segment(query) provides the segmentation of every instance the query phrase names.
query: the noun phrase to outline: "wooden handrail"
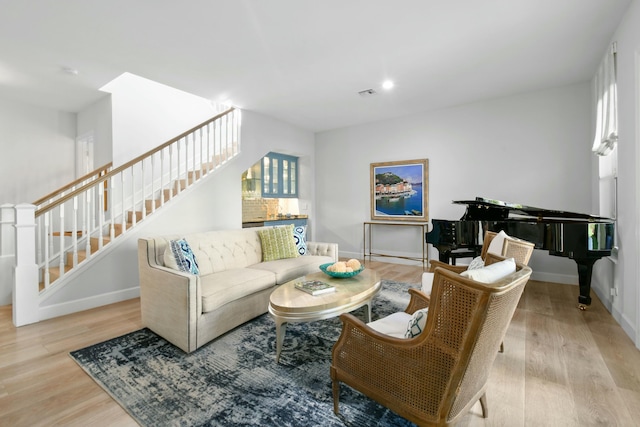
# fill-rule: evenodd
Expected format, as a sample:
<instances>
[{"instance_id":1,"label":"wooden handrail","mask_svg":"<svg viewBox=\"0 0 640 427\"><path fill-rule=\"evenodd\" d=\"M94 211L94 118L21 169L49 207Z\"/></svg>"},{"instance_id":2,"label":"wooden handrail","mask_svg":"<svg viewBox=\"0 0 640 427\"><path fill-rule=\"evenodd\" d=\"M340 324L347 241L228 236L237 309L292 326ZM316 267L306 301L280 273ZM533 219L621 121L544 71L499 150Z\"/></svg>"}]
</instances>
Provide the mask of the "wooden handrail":
<instances>
[{"instance_id":1,"label":"wooden handrail","mask_svg":"<svg viewBox=\"0 0 640 427\"><path fill-rule=\"evenodd\" d=\"M112 165L112 161L106 164L67 184L39 199L32 203L37 206L54 197L59 193L61 193L70 188L94 176L100 176L100 174L108 170Z\"/></svg>"},{"instance_id":2,"label":"wooden handrail","mask_svg":"<svg viewBox=\"0 0 640 427\"><path fill-rule=\"evenodd\" d=\"M75 196L125 170L131 166L158 152L177 141L216 120L227 115L236 109L232 106L231 108L199 124L155 148L141 155L100 177L100 179L82 186L70 193L62 197L53 203L41 208L37 209L35 213L35 217L39 216L75 197Z\"/></svg>"}]
</instances>

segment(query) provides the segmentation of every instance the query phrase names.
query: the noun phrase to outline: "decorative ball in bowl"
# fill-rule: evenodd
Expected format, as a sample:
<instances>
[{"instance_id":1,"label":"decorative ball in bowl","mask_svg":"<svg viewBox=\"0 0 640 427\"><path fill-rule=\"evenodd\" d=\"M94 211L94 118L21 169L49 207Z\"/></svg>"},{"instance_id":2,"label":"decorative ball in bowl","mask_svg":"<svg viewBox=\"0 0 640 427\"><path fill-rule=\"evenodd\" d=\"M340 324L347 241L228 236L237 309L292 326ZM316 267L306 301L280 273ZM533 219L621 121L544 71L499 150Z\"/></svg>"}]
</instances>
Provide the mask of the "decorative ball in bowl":
<instances>
[{"instance_id":1,"label":"decorative ball in bowl","mask_svg":"<svg viewBox=\"0 0 640 427\"><path fill-rule=\"evenodd\" d=\"M332 277L337 278L348 278L353 277L357 275L364 270L364 266L360 264L358 260L353 259L346 262L341 262L321 264L319 268L326 274Z\"/></svg>"}]
</instances>

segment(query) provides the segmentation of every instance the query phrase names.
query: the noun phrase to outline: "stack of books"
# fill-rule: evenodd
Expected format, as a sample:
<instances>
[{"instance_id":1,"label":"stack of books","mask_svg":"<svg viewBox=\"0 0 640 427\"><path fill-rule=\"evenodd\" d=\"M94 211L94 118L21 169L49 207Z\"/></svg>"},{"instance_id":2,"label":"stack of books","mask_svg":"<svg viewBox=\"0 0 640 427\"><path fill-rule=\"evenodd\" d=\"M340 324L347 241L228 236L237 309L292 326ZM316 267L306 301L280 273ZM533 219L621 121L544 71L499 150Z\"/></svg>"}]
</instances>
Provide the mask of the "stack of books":
<instances>
[{"instance_id":1,"label":"stack of books","mask_svg":"<svg viewBox=\"0 0 640 427\"><path fill-rule=\"evenodd\" d=\"M316 280L311 281L304 281L296 283L295 286L298 289L308 293L312 295L317 295L336 291L335 290L335 287L327 283Z\"/></svg>"}]
</instances>

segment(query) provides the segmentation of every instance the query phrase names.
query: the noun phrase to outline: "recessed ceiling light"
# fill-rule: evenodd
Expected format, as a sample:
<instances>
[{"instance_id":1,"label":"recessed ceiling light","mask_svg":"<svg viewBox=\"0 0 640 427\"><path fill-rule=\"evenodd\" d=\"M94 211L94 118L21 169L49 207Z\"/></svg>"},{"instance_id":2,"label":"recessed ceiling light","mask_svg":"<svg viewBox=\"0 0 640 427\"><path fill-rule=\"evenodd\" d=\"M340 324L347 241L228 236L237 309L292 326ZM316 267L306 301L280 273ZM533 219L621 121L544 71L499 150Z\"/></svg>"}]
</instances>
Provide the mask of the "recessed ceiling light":
<instances>
[{"instance_id":1,"label":"recessed ceiling light","mask_svg":"<svg viewBox=\"0 0 640 427\"><path fill-rule=\"evenodd\" d=\"M394 85L393 81L389 80L387 80L382 83L382 88L386 90L388 90L394 87Z\"/></svg>"}]
</instances>

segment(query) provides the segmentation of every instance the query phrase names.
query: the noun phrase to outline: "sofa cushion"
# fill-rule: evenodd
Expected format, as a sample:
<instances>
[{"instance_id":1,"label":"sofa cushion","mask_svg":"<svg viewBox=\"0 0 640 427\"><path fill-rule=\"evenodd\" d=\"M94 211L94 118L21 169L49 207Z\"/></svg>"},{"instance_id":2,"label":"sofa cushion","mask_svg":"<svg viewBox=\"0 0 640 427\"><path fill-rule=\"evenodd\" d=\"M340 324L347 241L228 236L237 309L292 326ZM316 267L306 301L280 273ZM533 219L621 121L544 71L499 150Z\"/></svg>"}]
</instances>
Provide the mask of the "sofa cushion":
<instances>
[{"instance_id":1,"label":"sofa cushion","mask_svg":"<svg viewBox=\"0 0 640 427\"><path fill-rule=\"evenodd\" d=\"M164 253L163 260L165 266L176 270L193 274L199 274L199 270L196 258L188 242L182 238L178 240L170 240Z\"/></svg>"},{"instance_id":2,"label":"sofa cushion","mask_svg":"<svg viewBox=\"0 0 640 427\"><path fill-rule=\"evenodd\" d=\"M205 275L230 269L244 268L248 266L262 261L262 254L260 237L255 229L224 230L196 233L185 236L198 260L200 275Z\"/></svg>"},{"instance_id":3,"label":"sofa cushion","mask_svg":"<svg viewBox=\"0 0 640 427\"><path fill-rule=\"evenodd\" d=\"M294 258L299 256L295 245L293 232L294 224L286 226L262 229L258 231L261 241L263 257L263 261L269 261L290 258Z\"/></svg>"},{"instance_id":4,"label":"sofa cushion","mask_svg":"<svg viewBox=\"0 0 640 427\"><path fill-rule=\"evenodd\" d=\"M294 242L296 246L297 251L299 255L307 255L306 234L306 226L302 225L300 226L296 226L293 228Z\"/></svg>"},{"instance_id":5,"label":"sofa cushion","mask_svg":"<svg viewBox=\"0 0 640 427\"><path fill-rule=\"evenodd\" d=\"M282 259L255 264L248 268L259 270L266 270L276 275L276 284L282 284L310 273L320 271L319 267L321 264L334 262L333 257L323 256L314 256L308 255L295 258Z\"/></svg>"},{"instance_id":6,"label":"sofa cushion","mask_svg":"<svg viewBox=\"0 0 640 427\"><path fill-rule=\"evenodd\" d=\"M233 269L211 274L204 276L200 276L201 283L202 313L210 312L226 304L275 285L275 278L273 273L254 269L243 268L239 269Z\"/></svg>"}]
</instances>

